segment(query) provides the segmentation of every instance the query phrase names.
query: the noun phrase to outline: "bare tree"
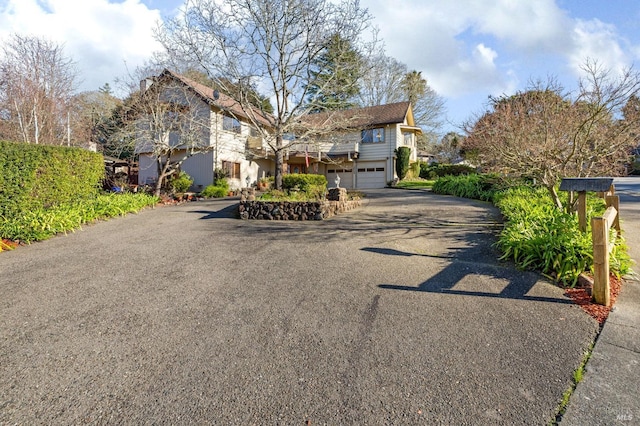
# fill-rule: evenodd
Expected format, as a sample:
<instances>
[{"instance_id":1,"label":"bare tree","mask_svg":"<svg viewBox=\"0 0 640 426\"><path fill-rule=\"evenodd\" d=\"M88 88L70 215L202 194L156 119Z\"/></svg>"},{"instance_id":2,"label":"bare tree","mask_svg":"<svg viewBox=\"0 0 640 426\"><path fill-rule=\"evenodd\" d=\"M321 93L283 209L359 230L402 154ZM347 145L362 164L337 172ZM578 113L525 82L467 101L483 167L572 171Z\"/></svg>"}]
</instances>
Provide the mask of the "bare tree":
<instances>
[{"instance_id":1,"label":"bare tree","mask_svg":"<svg viewBox=\"0 0 640 426\"><path fill-rule=\"evenodd\" d=\"M70 107L77 75L74 62L65 55L62 46L42 38L13 34L4 45L2 51L3 55L0 61L0 108L2 109L3 137L24 142L54 144L70 144Z\"/></svg>"},{"instance_id":2,"label":"bare tree","mask_svg":"<svg viewBox=\"0 0 640 426\"><path fill-rule=\"evenodd\" d=\"M362 106L371 106L406 101L411 101L415 122L422 127L425 133L432 136L438 133L442 125L442 120L445 113L445 103L443 98L437 94L420 72L415 70L409 71L407 66L393 58L388 56L383 52L367 57L364 74L360 79L360 93L359 100Z\"/></svg>"},{"instance_id":3,"label":"bare tree","mask_svg":"<svg viewBox=\"0 0 640 426\"><path fill-rule=\"evenodd\" d=\"M628 161L630 151L637 142L635 136L638 132L638 121L621 119L624 105L640 90L640 76L630 68L617 76L592 61L587 61L583 68L585 76L580 82L577 95L573 98L551 77L545 82L532 83L527 90L508 97L491 98L489 110L467 128L468 137L464 147L468 156L474 154L486 169L531 177L548 189L556 205L563 208L557 192L557 185L562 177L583 177L609 175L620 173ZM568 210L574 206L570 198Z\"/></svg>"},{"instance_id":4,"label":"bare tree","mask_svg":"<svg viewBox=\"0 0 640 426\"><path fill-rule=\"evenodd\" d=\"M163 186L167 179L179 171L181 165L192 156L215 148L210 143L210 106L195 91L177 76L165 71L160 76L141 79L139 90L134 90L115 111L114 120L119 122L113 126L116 130L109 135L109 143L121 150L132 150L135 143L135 152L151 156L156 168L157 176L154 189L155 195L159 196ZM136 75L144 74L144 70L137 70Z\"/></svg>"},{"instance_id":5,"label":"bare tree","mask_svg":"<svg viewBox=\"0 0 640 426\"><path fill-rule=\"evenodd\" d=\"M80 146L87 146L91 143L104 148L106 144L106 140L109 136L107 130L115 110L122 104L121 100L113 96L108 91L98 90L79 93L73 97L71 101L69 127L71 145ZM106 155L111 155L111 152L105 152Z\"/></svg>"},{"instance_id":6,"label":"bare tree","mask_svg":"<svg viewBox=\"0 0 640 426\"><path fill-rule=\"evenodd\" d=\"M319 56L323 53L329 39L336 34L356 44L370 19L366 10L361 9L357 0L332 1L328 0L187 0L179 16L166 24L156 33L171 57L184 58L190 64L196 63L230 95L240 104L245 115L260 132L276 158L275 186L281 188L285 150L294 142L286 137L300 127L299 117L306 115L315 102L309 102L309 87L319 87L322 94L322 82L314 80L313 70ZM259 93L263 94L273 103L274 113L255 107L262 104L263 99L257 99ZM266 118L268 125L262 124Z\"/></svg>"}]
</instances>

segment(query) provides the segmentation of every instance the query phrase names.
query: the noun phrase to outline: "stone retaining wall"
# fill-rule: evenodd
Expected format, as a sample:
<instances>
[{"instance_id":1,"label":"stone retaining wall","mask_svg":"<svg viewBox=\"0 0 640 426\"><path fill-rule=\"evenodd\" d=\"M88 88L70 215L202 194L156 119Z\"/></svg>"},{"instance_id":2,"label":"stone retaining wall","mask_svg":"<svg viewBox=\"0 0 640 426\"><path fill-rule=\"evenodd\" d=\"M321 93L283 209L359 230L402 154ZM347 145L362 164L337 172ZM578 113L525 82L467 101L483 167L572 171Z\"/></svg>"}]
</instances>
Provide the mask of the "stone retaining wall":
<instances>
[{"instance_id":1,"label":"stone retaining wall","mask_svg":"<svg viewBox=\"0 0 640 426\"><path fill-rule=\"evenodd\" d=\"M239 209L240 219L247 219L270 220L324 220L337 214L352 210L361 205L361 200L352 200L313 202L262 201L247 201L240 201Z\"/></svg>"}]
</instances>

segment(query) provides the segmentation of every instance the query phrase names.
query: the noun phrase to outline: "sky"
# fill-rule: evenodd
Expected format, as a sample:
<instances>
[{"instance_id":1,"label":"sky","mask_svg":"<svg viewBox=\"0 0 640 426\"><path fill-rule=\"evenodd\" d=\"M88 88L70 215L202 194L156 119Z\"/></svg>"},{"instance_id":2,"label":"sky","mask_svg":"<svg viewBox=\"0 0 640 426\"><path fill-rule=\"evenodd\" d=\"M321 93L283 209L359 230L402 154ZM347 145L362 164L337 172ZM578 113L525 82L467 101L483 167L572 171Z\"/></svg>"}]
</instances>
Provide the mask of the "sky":
<instances>
[{"instance_id":1,"label":"sky","mask_svg":"<svg viewBox=\"0 0 640 426\"><path fill-rule=\"evenodd\" d=\"M635 64L640 70L640 1L631 0L360 0L360 5L368 9L384 43L386 54L406 64L410 69L421 71L430 86L444 99L447 110L445 131L458 130L459 125L484 110L489 96L509 95L526 88L529 81L553 76L569 90L574 90L581 75L581 65L589 58L616 72ZM41 36L64 45L65 53L77 63L80 79L79 90L95 90L107 83L113 87L115 79L123 77L161 48L153 37L153 30L161 19L173 16L184 0L0 0L0 43L12 33Z\"/></svg>"}]
</instances>

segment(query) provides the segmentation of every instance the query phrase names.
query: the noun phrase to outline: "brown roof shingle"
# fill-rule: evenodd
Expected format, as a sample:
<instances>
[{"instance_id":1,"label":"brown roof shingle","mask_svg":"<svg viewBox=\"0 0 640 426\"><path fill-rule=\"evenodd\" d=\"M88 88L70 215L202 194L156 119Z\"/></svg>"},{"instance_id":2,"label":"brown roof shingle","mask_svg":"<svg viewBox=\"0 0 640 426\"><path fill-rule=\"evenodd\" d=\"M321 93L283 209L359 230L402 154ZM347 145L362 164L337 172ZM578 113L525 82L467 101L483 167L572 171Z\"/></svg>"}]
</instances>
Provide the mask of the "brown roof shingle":
<instances>
[{"instance_id":1,"label":"brown roof shingle","mask_svg":"<svg viewBox=\"0 0 640 426\"><path fill-rule=\"evenodd\" d=\"M229 96L223 93L215 93L214 89L194 81L170 70L165 69L160 76L168 76L178 80L190 88L208 103L224 111L226 111L237 117L249 119L249 115L238 102ZM253 113L256 120L261 124L267 126L271 124L269 120L258 110L254 108Z\"/></svg>"},{"instance_id":2,"label":"brown roof shingle","mask_svg":"<svg viewBox=\"0 0 640 426\"><path fill-rule=\"evenodd\" d=\"M303 117L301 121L317 125L329 120L334 121L339 121L345 124L346 127L353 128L363 128L391 124L403 123L409 112L410 102L409 101L376 106L350 109L346 110L326 112L308 115Z\"/></svg>"}]
</instances>

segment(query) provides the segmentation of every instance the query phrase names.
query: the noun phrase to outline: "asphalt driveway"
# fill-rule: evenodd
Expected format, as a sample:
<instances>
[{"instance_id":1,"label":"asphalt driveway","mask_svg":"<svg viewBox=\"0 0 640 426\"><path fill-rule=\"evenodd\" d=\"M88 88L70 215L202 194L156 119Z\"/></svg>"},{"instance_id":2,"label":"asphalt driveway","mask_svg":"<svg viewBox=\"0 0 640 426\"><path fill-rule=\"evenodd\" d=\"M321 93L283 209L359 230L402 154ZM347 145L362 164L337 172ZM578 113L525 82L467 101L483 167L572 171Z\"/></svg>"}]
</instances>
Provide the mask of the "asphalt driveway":
<instances>
[{"instance_id":1,"label":"asphalt driveway","mask_svg":"<svg viewBox=\"0 0 640 426\"><path fill-rule=\"evenodd\" d=\"M452 424L545 424L551 419L585 351L597 333L598 324L540 277L497 262L492 243L500 225L497 212L488 204L418 191L379 190L370 192L364 207L323 222L280 222L242 221L229 217L233 201L217 200L155 209L86 227L82 231L0 254L0 423L249 424Z\"/></svg>"}]
</instances>

